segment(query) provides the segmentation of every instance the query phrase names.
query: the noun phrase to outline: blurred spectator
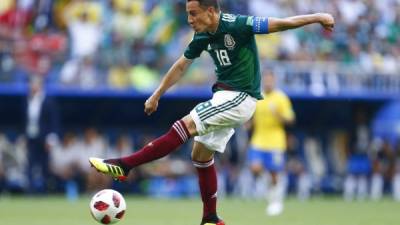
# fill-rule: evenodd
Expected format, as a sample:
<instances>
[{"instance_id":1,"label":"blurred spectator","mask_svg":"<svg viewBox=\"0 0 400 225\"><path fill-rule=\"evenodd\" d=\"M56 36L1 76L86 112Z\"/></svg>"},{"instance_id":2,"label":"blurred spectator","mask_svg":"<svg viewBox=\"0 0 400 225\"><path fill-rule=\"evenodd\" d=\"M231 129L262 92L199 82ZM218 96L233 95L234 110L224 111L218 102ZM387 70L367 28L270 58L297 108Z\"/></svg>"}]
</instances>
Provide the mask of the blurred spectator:
<instances>
[{"instance_id":1,"label":"blurred spectator","mask_svg":"<svg viewBox=\"0 0 400 225\"><path fill-rule=\"evenodd\" d=\"M17 42L14 51L15 57L17 61L29 75L36 76L40 76L44 79L48 73L51 69L52 63L60 58L65 51L67 46L66 45L67 41L65 35L59 32L55 32L50 30L50 29L46 27L41 30L28 37L24 40Z\"/></svg>"},{"instance_id":2,"label":"blurred spectator","mask_svg":"<svg viewBox=\"0 0 400 225\"><path fill-rule=\"evenodd\" d=\"M36 30L41 30L45 27L53 27L54 23L53 18L52 11L54 4L55 1L51 0L39 0L41 1L34 0L33 3L32 7L33 7L35 11L36 16L35 14L34 26Z\"/></svg>"},{"instance_id":3,"label":"blurred spectator","mask_svg":"<svg viewBox=\"0 0 400 225\"><path fill-rule=\"evenodd\" d=\"M399 140L396 147L395 154L396 155L395 160L395 169L392 182L392 187L393 197L396 201L400 201L400 140Z\"/></svg>"},{"instance_id":4,"label":"blurred spectator","mask_svg":"<svg viewBox=\"0 0 400 225\"><path fill-rule=\"evenodd\" d=\"M0 134L0 193L4 188L6 183L5 182L5 181L8 176L6 176L6 171L7 173L6 167L7 169L6 158L6 154L12 151L9 150L10 146L10 144L5 135L1 133Z\"/></svg>"},{"instance_id":5,"label":"blurred spectator","mask_svg":"<svg viewBox=\"0 0 400 225\"><path fill-rule=\"evenodd\" d=\"M6 176L5 176L4 172L3 159L3 151L1 147L0 149L0 163L1 161L0 166L0 194L3 191L5 183L4 181Z\"/></svg>"},{"instance_id":6,"label":"blurred spectator","mask_svg":"<svg viewBox=\"0 0 400 225\"><path fill-rule=\"evenodd\" d=\"M0 194L3 192L5 184L4 179L5 181L5 176L3 172L3 170L1 170L0 173Z\"/></svg>"},{"instance_id":7,"label":"blurred spectator","mask_svg":"<svg viewBox=\"0 0 400 225\"><path fill-rule=\"evenodd\" d=\"M64 84L79 86L86 89L95 87L99 80L94 62L100 46L100 43L103 37L101 23L101 6L98 2L92 1L88 2L77 0L73 0L67 7L65 13L65 19L68 29L71 42L71 53L70 60L66 62L61 72L61 76L60 81Z\"/></svg>"},{"instance_id":8,"label":"blurred spectator","mask_svg":"<svg viewBox=\"0 0 400 225\"><path fill-rule=\"evenodd\" d=\"M122 65L120 64L125 65L130 63L130 54L132 54L131 49L131 43L130 43L123 39L122 35L116 32L112 32L109 39L110 43L105 44L101 50L102 60L106 65L111 67L112 68L115 66Z\"/></svg>"},{"instance_id":9,"label":"blurred spectator","mask_svg":"<svg viewBox=\"0 0 400 225\"><path fill-rule=\"evenodd\" d=\"M27 162L26 139L22 136L18 137L14 143L10 142L10 141L5 134L0 134L0 192L2 187L8 191L12 193L17 192L17 193L24 192L27 188L26 170Z\"/></svg>"},{"instance_id":10,"label":"blurred spectator","mask_svg":"<svg viewBox=\"0 0 400 225\"><path fill-rule=\"evenodd\" d=\"M153 90L156 86L159 78L159 74L154 70L150 67L144 64L139 64L131 68L130 73L130 79L132 86L139 90L140 91L149 91Z\"/></svg>"},{"instance_id":11,"label":"blurred spectator","mask_svg":"<svg viewBox=\"0 0 400 225\"><path fill-rule=\"evenodd\" d=\"M18 3L14 0L9 1L5 0L4 8L0 12L0 38L4 38L7 40L12 40L12 41L16 40L21 39L26 32L30 22L32 22L33 13L30 7L22 7L24 6L22 1ZM32 1L28 1L28 3ZM3 0L2 3L3 6Z\"/></svg>"},{"instance_id":12,"label":"blurred spectator","mask_svg":"<svg viewBox=\"0 0 400 225\"><path fill-rule=\"evenodd\" d=\"M65 13L65 19L68 29L71 41L71 58L80 60L85 57L94 57L98 49L100 42L102 38L101 29L101 6L98 2L94 1L87 1L73 0L67 7Z\"/></svg>"},{"instance_id":13,"label":"blurred spectator","mask_svg":"<svg viewBox=\"0 0 400 225\"><path fill-rule=\"evenodd\" d=\"M395 172L395 160L396 160L394 148L391 143L385 140L376 140L374 144L374 151L372 155L372 167L371 190L371 199L376 200L380 200L382 197L384 192L385 184L393 181L393 179Z\"/></svg>"},{"instance_id":14,"label":"blurred spectator","mask_svg":"<svg viewBox=\"0 0 400 225\"><path fill-rule=\"evenodd\" d=\"M312 135L305 137L305 139L303 145L305 157L305 159L307 163L309 168L309 172L312 178L312 186L316 188L318 192L318 188L321 187L321 183L323 179L326 175L328 171L327 165L325 161L326 160L323 154L322 143L321 145L321 140L316 137Z\"/></svg>"},{"instance_id":15,"label":"blurred spectator","mask_svg":"<svg viewBox=\"0 0 400 225\"><path fill-rule=\"evenodd\" d=\"M129 66L125 64L121 65L117 65L110 68L108 76L108 85L112 88L118 89L122 89L126 88L131 87L130 83L129 74Z\"/></svg>"},{"instance_id":16,"label":"blurred spectator","mask_svg":"<svg viewBox=\"0 0 400 225\"><path fill-rule=\"evenodd\" d=\"M106 151L107 147L104 137L99 133L97 129L93 127L88 127L90 128L86 128L83 134L83 138L80 148L79 166L82 171L86 176L86 191L93 192L100 188L107 188L111 181L111 178L103 176L94 170L90 168L90 164L86 162L89 156L103 157L106 155Z\"/></svg>"},{"instance_id":17,"label":"blurred spectator","mask_svg":"<svg viewBox=\"0 0 400 225\"><path fill-rule=\"evenodd\" d=\"M365 4L361 1L355 0L339 0L338 3L338 8L343 20L345 24L349 26L354 25L359 21L359 17L366 12L367 8Z\"/></svg>"},{"instance_id":18,"label":"blurred spectator","mask_svg":"<svg viewBox=\"0 0 400 225\"><path fill-rule=\"evenodd\" d=\"M135 1L125 1L125 4L122 4L116 12L112 20L112 28L114 32L122 36L123 40L131 43L137 39L142 39L145 34L147 26L147 19L144 13L144 1L140 0Z\"/></svg>"},{"instance_id":19,"label":"blurred spectator","mask_svg":"<svg viewBox=\"0 0 400 225\"><path fill-rule=\"evenodd\" d=\"M122 134L117 137L117 138L114 145L112 147L108 149L106 158L115 158L120 157L131 154L134 148L134 146L130 137L126 134Z\"/></svg>"},{"instance_id":20,"label":"blurred spectator","mask_svg":"<svg viewBox=\"0 0 400 225\"><path fill-rule=\"evenodd\" d=\"M92 57L86 56L80 60L74 59L76 60L70 60L65 63L60 74L60 80L63 86L74 87L79 87L83 89L92 89L97 87L100 83L100 78L97 67L95 65Z\"/></svg>"},{"instance_id":21,"label":"blurred spectator","mask_svg":"<svg viewBox=\"0 0 400 225\"><path fill-rule=\"evenodd\" d=\"M24 42L25 36L28 32L28 28L32 18L32 12L29 11L29 9L23 9L18 6L16 0L6 0L2 2L0 8L0 82L6 81L11 82L16 81L15 76L16 78L15 72L16 62L14 53L20 44L25 45Z\"/></svg>"},{"instance_id":22,"label":"blurred spectator","mask_svg":"<svg viewBox=\"0 0 400 225\"><path fill-rule=\"evenodd\" d=\"M312 185L312 179L308 171L306 163L304 157L301 152L300 148L301 148L298 138L292 134L288 134L287 141L288 145L287 150L287 171L289 179L289 184L291 176L294 176L296 180L296 194L298 199L303 201L308 199L311 197Z\"/></svg>"},{"instance_id":23,"label":"blurred spectator","mask_svg":"<svg viewBox=\"0 0 400 225\"><path fill-rule=\"evenodd\" d=\"M355 127L351 133L350 142L347 165L347 176L344 182L344 198L350 201L354 199L355 197L359 200L365 200L368 195L368 178L371 172L371 164L369 156L371 139L370 136L370 130L366 120L367 118L363 111L359 110L355 118ZM381 191L378 191L381 182L379 177L373 175L371 184L372 184L371 192L374 199L378 199L381 195Z\"/></svg>"},{"instance_id":24,"label":"blurred spectator","mask_svg":"<svg viewBox=\"0 0 400 225\"><path fill-rule=\"evenodd\" d=\"M28 142L28 166L29 190L33 193L43 193L47 191L47 180L49 176L49 154L50 146L58 139L59 125L59 114L57 106L53 98L47 96L41 79L37 77L33 77L30 83L29 95L28 96L25 107L26 134Z\"/></svg>"},{"instance_id":25,"label":"blurred spectator","mask_svg":"<svg viewBox=\"0 0 400 225\"><path fill-rule=\"evenodd\" d=\"M67 199L73 201L77 199L79 191L78 183L78 179L82 173L79 166L80 159L81 153L81 147L78 143L76 135L72 132L68 132L63 135L61 143L54 144L51 148L51 156L50 165L52 173L56 176L58 183L60 183L66 195Z\"/></svg>"}]
</instances>

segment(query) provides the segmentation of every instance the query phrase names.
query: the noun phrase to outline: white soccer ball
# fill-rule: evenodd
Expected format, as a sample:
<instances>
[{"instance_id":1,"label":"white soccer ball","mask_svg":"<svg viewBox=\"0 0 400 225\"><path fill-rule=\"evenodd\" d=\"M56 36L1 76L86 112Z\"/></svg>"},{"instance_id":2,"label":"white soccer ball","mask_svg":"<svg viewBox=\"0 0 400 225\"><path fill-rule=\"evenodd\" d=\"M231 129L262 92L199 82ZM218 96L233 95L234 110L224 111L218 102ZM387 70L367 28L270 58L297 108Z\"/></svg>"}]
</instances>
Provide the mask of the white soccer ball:
<instances>
[{"instance_id":1,"label":"white soccer ball","mask_svg":"<svg viewBox=\"0 0 400 225\"><path fill-rule=\"evenodd\" d=\"M118 192L114 190L110 189L105 189L96 193L92 198L90 204L90 208L91 214L95 220L102 224L113 224L119 222L123 218L126 208L126 203L122 195Z\"/></svg>"}]
</instances>

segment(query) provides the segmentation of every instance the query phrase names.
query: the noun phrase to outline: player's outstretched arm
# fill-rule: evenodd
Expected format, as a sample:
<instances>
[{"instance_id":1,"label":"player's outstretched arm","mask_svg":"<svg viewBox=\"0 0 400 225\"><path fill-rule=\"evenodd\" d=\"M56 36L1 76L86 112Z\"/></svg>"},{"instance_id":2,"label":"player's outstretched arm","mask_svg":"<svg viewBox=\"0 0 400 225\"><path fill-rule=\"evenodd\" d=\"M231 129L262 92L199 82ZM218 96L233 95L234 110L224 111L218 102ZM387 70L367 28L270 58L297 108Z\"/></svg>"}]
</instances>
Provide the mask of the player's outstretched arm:
<instances>
[{"instance_id":1,"label":"player's outstretched arm","mask_svg":"<svg viewBox=\"0 0 400 225\"><path fill-rule=\"evenodd\" d=\"M167 73L163 78L159 86L158 87L150 97L146 100L145 104L145 108L144 110L147 115L149 115L156 111L158 106L158 102L162 95L172 86L177 82L178 82L187 70L188 68L191 64L193 60L188 59L183 56L181 56L172 66Z\"/></svg>"},{"instance_id":2,"label":"player's outstretched arm","mask_svg":"<svg viewBox=\"0 0 400 225\"><path fill-rule=\"evenodd\" d=\"M301 15L292 17L282 18L273 18L269 17L268 20L268 28L269 33L277 32L286 30L290 29L294 29L300 27L310 24L317 23L321 24L324 28L330 31L332 31L334 27L335 22L333 17L331 14L325 13L315 13L317 14Z\"/></svg>"}]
</instances>

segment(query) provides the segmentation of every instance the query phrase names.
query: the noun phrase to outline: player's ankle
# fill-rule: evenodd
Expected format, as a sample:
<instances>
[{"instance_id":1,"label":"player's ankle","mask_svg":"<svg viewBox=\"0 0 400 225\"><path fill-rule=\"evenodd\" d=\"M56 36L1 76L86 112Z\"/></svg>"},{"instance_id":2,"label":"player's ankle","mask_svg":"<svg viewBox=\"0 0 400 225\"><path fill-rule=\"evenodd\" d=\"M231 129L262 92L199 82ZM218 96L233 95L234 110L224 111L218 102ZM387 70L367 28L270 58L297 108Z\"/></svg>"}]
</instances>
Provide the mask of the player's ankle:
<instances>
[{"instance_id":1,"label":"player's ankle","mask_svg":"<svg viewBox=\"0 0 400 225\"><path fill-rule=\"evenodd\" d=\"M216 223L220 220L216 213L213 213L209 214L203 217L202 219L202 223Z\"/></svg>"}]
</instances>

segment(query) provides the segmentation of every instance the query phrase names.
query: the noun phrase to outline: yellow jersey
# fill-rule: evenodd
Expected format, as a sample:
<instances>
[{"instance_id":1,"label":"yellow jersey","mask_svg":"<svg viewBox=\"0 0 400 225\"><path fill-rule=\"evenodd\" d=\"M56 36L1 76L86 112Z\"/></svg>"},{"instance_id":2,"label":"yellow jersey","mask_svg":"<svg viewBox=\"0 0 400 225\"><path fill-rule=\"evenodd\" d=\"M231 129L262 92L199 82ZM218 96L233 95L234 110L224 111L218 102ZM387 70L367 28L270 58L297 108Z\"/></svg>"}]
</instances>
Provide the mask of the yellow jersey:
<instances>
[{"instance_id":1,"label":"yellow jersey","mask_svg":"<svg viewBox=\"0 0 400 225\"><path fill-rule=\"evenodd\" d=\"M264 92L264 99L257 102L256 109L253 118L254 129L251 141L252 146L258 149L265 151L282 151L282 152L286 150L286 135L285 131L284 122L279 118L283 118L286 120L293 120L295 117L291 102L290 101L286 94L279 90L274 90L266 95Z\"/></svg>"}]
</instances>

